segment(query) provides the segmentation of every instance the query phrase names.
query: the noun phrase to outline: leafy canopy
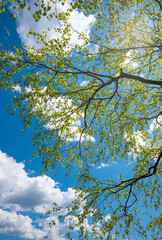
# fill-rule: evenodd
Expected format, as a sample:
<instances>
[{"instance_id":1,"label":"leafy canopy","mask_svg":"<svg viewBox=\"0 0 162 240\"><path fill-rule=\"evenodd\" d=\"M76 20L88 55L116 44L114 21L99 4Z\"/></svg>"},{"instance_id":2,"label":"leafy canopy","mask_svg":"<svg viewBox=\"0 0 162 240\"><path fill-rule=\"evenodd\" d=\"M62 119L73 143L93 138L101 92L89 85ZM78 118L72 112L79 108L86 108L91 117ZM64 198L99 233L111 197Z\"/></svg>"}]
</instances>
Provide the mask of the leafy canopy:
<instances>
[{"instance_id":1,"label":"leafy canopy","mask_svg":"<svg viewBox=\"0 0 162 240\"><path fill-rule=\"evenodd\" d=\"M30 30L28 37L32 36L37 39L39 45L38 49L28 46L14 47L12 54L8 48L1 50L0 73L1 80L0 87L12 91L19 86L20 94L15 94L10 112L12 114L18 109L25 127L30 126L34 120L34 129L33 144L35 150L32 156L41 158L44 166L44 171L53 171L57 174L57 167L61 166L67 169L66 177L76 177L76 199L66 208L66 216L59 205L54 204L53 211L58 212L60 221L64 220L67 215L75 224L69 225L68 238L72 237L74 232L84 239L112 239L130 238L132 233L132 227L142 240L149 236L153 239L159 239L161 217L159 213L160 201L160 184L162 148L161 144L162 118L162 100L161 60L162 38L161 15L162 7L160 1L153 0L149 1L143 0L120 0L112 1L106 0L84 1L80 0L68 2L64 1L35 1L32 6L30 2L16 0L13 9L21 12L23 8L28 7L29 12L34 5L37 7L33 14L34 19L38 22L41 17L56 18L60 23L59 27L50 29L42 34ZM116 178L109 178L108 174L104 176L94 176L93 172L95 168L101 164L110 164L114 161L128 165L132 160L132 169L128 175L124 176L123 172ZM69 21L70 16L73 11L78 11L87 16L94 15L95 19L91 24L91 34L80 32L71 25ZM139 203L143 205L144 213L149 215L146 224L141 221ZM82 40L82 44L70 42L74 32L77 32L78 39ZM49 31L56 31L59 36L49 41L48 36ZM65 7L65 11L61 12L57 11L57 3ZM87 228L86 221L89 220L90 232ZM155 214L149 216L150 212ZM51 226L56 222L52 221ZM52 210L46 213L50 214Z\"/></svg>"}]
</instances>

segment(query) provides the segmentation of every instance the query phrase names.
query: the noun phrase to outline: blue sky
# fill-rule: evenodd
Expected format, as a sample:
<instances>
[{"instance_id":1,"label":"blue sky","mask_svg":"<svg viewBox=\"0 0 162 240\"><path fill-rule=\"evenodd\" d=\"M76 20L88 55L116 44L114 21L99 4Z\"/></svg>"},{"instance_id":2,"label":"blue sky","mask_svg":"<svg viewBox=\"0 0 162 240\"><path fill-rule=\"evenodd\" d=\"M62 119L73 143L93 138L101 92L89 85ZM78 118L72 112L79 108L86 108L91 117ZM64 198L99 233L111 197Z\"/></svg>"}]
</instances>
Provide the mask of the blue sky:
<instances>
[{"instance_id":1,"label":"blue sky","mask_svg":"<svg viewBox=\"0 0 162 240\"><path fill-rule=\"evenodd\" d=\"M71 187L75 187L75 179L67 179L64 175L64 170L60 168L57 176L53 176L53 175L41 177L40 174L41 167L41 159L36 159L31 162L29 160L31 159L33 150L32 143L32 139L33 131L32 127L27 129L23 135L22 132L22 122L17 112L13 117L7 113L6 108L10 105L10 101L15 93L10 93L6 91L0 90L0 196L0 240L15 240L34 239L38 240L43 239L44 235L49 234L49 240L62 240L67 238L62 237L66 231L66 228L68 221L60 225L58 220L56 225L50 230L48 224L51 219L58 217L55 213L50 217L40 219L40 215L46 212L51 206L52 202L56 201L63 206L65 206L74 199L74 191ZM40 22L35 23L31 16L32 12L28 12L25 10L22 15L19 14L16 21L10 18L8 10L6 13L0 15L0 30L1 34L0 47L5 48L6 44L9 44L9 48L14 45L18 45L22 43L29 44L34 47L38 47L34 39L26 38L26 34L30 28L30 27L38 31L43 31L47 26L46 18L42 18ZM106 165L103 163L99 165L92 171L95 176L110 176L117 178L119 171L125 173L125 176L129 175L130 164L125 167L125 163L113 163ZM75 11L71 18L71 21L79 31L87 31L87 34L90 34L91 27L90 22L95 19L94 16L90 15L86 17L81 13ZM58 23L54 20L48 27L55 25ZM71 41L76 42L76 35L74 34ZM56 35L50 35L51 40Z\"/></svg>"},{"instance_id":2,"label":"blue sky","mask_svg":"<svg viewBox=\"0 0 162 240\"><path fill-rule=\"evenodd\" d=\"M0 174L0 192L1 196L0 205L0 240L42 239L50 230L49 239L63 240L62 235L66 229L66 224L60 227L58 222L58 224L51 232L47 223L52 219L48 218L40 220L40 215L50 208L53 201L61 203L63 207L74 198L74 192L71 187L74 187L75 179L66 179L64 176L64 170L61 169L56 177L51 176L47 177L41 177L39 173L42 167L40 158L32 161L33 162L28 161L31 159L33 150L32 143L32 128L28 128L23 135L22 132L22 122L17 112L13 117L7 113L6 108L10 105L10 101L14 94L6 91L0 90ZM18 45L22 43L29 44L36 46L34 40L27 39L25 35L31 26L38 30L46 24L46 20L42 21L36 26L30 12L25 12L22 16L18 16L16 21L9 17L9 11L4 12L6 13L0 15L0 28L1 36L0 47L4 49L8 43L12 51L13 45ZM79 21L75 24L84 23L82 31L86 29L90 33L90 28L89 23L94 16L90 17L88 22L81 13L76 12L76 17ZM71 21L75 22L75 15ZM73 40L75 42L75 35Z\"/></svg>"}]
</instances>

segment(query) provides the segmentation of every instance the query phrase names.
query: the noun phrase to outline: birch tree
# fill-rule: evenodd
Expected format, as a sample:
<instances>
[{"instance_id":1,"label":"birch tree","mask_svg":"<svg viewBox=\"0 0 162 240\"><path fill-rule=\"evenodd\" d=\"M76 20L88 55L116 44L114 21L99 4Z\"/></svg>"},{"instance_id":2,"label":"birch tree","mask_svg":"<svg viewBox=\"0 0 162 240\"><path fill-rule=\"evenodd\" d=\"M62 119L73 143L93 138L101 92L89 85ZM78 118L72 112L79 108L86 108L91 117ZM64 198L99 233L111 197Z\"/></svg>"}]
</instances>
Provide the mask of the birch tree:
<instances>
[{"instance_id":1,"label":"birch tree","mask_svg":"<svg viewBox=\"0 0 162 240\"><path fill-rule=\"evenodd\" d=\"M66 177L76 177L76 198L66 209L66 214L62 214L62 208L54 203L53 208L46 213L49 214L53 211L58 212L60 221L64 221L67 216L74 223L69 225L66 237L71 240L75 231L81 239L130 239L134 230L141 239L159 239L161 216L159 212L160 203L160 186L162 147L161 143L162 135L162 101L161 58L162 40L161 16L162 6L160 1L133 0L129 1L117 0L73 1L69 2L61 1L35 1L36 10L32 15L37 22L41 17L56 18L60 25L56 28L50 28L47 32L39 33L30 30L27 36L36 38L38 42L38 49L30 46L14 46L12 53L8 48L1 50L0 71L1 82L0 87L5 90L16 91L9 111L12 115L17 110L21 116L24 128L34 124L33 141L34 150L33 157L41 159L44 167L43 173L53 171L56 175L58 167L66 168ZM96 177L93 173L94 168L102 164L111 164L112 162L129 164L134 163L128 179L122 171L117 178L109 178L109 173L103 177ZM91 23L91 32L89 36L84 32L79 32L70 24L69 19L73 11L80 11L86 16L93 15L94 19ZM15 13L27 7L30 12L32 7L29 1L15 1ZM143 204L144 214L148 214L146 223L141 222L141 217L138 204ZM55 31L59 34L57 38L48 40L48 31ZM71 39L74 32L82 43L72 43ZM61 12L56 11L58 4L65 6L65 10ZM51 226L56 223L53 219Z\"/></svg>"}]
</instances>

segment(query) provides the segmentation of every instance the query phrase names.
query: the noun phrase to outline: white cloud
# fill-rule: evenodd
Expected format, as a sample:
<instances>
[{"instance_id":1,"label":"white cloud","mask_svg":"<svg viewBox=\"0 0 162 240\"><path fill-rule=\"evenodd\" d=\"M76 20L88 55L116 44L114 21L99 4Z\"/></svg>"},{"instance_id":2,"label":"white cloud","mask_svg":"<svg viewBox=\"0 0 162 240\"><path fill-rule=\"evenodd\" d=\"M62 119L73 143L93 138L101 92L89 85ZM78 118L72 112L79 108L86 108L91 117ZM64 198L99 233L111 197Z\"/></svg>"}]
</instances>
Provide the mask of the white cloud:
<instances>
[{"instance_id":1,"label":"white cloud","mask_svg":"<svg viewBox=\"0 0 162 240\"><path fill-rule=\"evenodd\" d=\"M96 168L98 169L107 167L112 166L108 163L102 163Z\"/></svg>"},{"instance_id":2,"label":"white cloud","mask_svg":"<svg viewBox=\"0 0 162 240\"><path fill-rule=\"evenodd\" d=\"M13 158L8 156L0 151L0 196L1 194L0 203L0 207L3 207L5 209L14 209L20 211L30 210L34 209L35 212L40 213L45 213L50 207L53 202L59 203L62 207L68 204L74 199L74 191L70 187L66 192L62 192L57 186L57 183L51 178L46 176L30 177L28 175L24 169L24 163L17 163Z\"/></svg>"},{"instance_id":3,"label":"white cloud","mask_svg":"<svg viewBox=\"0 0 162 240\"><path fill-rule=\"evenodd\" d=\"M22 60L22 56L20 55L15 54L14 52L9 50L10 51L6 51L5 54L6 55L2 57L3 61L5 59L10 59L10 65L16 65L17 62ZM12 86L13 90L16 90L14 91L19 90L20 90L20 86L19 89L13 89L18 87L18 85L16 85L14 86Z\"/></svg>"},{"instance_id":4,"label":"white cloud","mask_svg":"<svg viewBox=\"0 0 162 240\"><path fill-rule=\"evenodd\" d=\"M49 225L49 221L50 223L53 219L53 217L48 217L48 218L42 221L39 218L38 222L40 226L44 226L43 227L42 231L44 231L48 237L48 240L65 240L64 235L68 232L64 230L66 230L66 225L63 223L61 224L58 219L55 219L55 223L57 223L51 227Z\"/></svg>"},{"instance_id":5,"label":"white cloud","mask_svg":"<svg viewBox=\"0 0 162 240\"><path fill-rule=\"evenodd\" d=\"M34 170L30 170L29 168L28 173L29 174L31 175L36 173L35 172Z\"/></svg>"},{"instance_id":6,"label":"white cloud","mask_svg":"<svg viewBox=\"0 0 162 240\"><path fill-rule=\"evenodd\" d=\"M104 219L106 220L104 221L109 221L111 218L111 214L107 214Z\"/></svg>"},{"instance_id":7,"label":"white cloud","mask_svg":"<svg viewBox=\"0 0 162 240\"><path fill-rule=\"evenodd\" d=\"M160 132L160 129L162 133L162 116L159 116L156 120L155 118L151 124L150 123L149 133L153 133L154 131L158 131L159 130Z\"/></svg>"},{"instance_id":8,"label":"white cloud","mask_svg":"<svg viewBox=\"0 0 162 240\"><path fill-rule=\"evenodd\" d=\"M37 44L37 40L32 37L27 38L26 34L28 33L30 29L34 30L36 32L43 33L43 32L48 30L48 28L51 28L52 30L48 32L48 38L49 40L53 39L60 38L60 35L56 32L54 28L60 27L60 23L62 28L64 28L64 25L60 22L54 17L53 17L51 21L48 21L47 17L42 16L40 20L36 23L32 15L34 14L36 10L39 10L31 3L30 2L31 8L29 12L26 7L18 13L17 14L16 22L17 24L17 31L21 40L25 45L29 45L32 47L37 48L41 45ZM91 22L95 20L94 16L92 15L86 16L81 12L76 11L78 10L74 10L71 14L69 18L69 24L71 24L72 28L76 30L81 33L85 32L88 37L90 33ZM63 7L59 1L57 4L55 3L50 11L51 13L57 11L57 13L65 12L70 6L70 1L67 1ZM71 31L72 35L71 37L70 44L77 44L81 45L84 43L82 39L78 39L78 33L74 31ZM46 0L45 3L46 5Z\"/></svg>"},{"instance_id":9,"label":"white cloud","mask_svg":"<svg viewBox=\"0 0 162 240\"><path fill-rule=\"evenodd\" d=\"M141 131L138 131L134 132L129 137L126 133L125 135L125 139L128 143L129 141L129 154L133 156L135 160L137 154L138 153L142 150L143 152L143 148L147 145L145 144L148 144L148 139L146 139L146 138ZM128 166L130 163L132 162L128 163ZM133 142L134 144L131 143Z\"/></svg>"},{"instance_id":10,"label":"white cloud","mask_svg":"<svg viewBox=\"0 0 162 240\"><path fill-rule=\"evenodd\" d=\"M57 183L49 177L45 176L46 177L37 176L39 177L29 177L27 173L24 169L24 163L18 163L11 157L4 153L0 152L0 207L3 209L0 209L0 234L5 234L22 237L23 238L39 240L43 240L45 235L48 235L48 240L64 240L65 233L67 233L68 227L72 224L74 227L74 232L78 232L78 227L74 226L78 223L78 219L74 216L72 221L69 216L66 216L67 212L65 207L71 203L75 196L74 190L72 188L68 188L68 190L63 192L57 187ZM51 217L42 218L38 217L37 219L33 221L32 216L33 212L37 218L37 212L40 217L40 213L44 213L52 207L51 205L54 201L64 208L59 212L51 213ZM91 227L86 218L83 224L90 233ZM64 221L60 222L58 218L59 213L65 216ZM49 223L51 220L55 220L55 225L50 228ZM31 212L30 217L27 214L27 210ZM81 207L78 211L82 211Z\"/></svg>"},{"instance_id":11,"label":"white cloud","mask_svg":"<svg viewBox=\"0 0 162 240\"><path fill-rule=\"evenodd\" d=\"M139 148L140 148L146 145L146 141L147 141L140 131L136 131L138 132L134 132L134 135L136 143L136 147Z\"/></svg>"},{"instance_id":12,"label":"white cloud","mask_svg":"<svg viewBox=\"0 0 162 240\"><path fill-rule=\"evenodd\" d=\"M138 153L143 152L144 147L145 148L148 149L149 147L153 149L153 148L157 149L155 148L159 149L161 143L162 133L162 118L160 115L158 118L153 120L149 127L148 131L144 133L141 131L137 131L132 134L129 137L126 133L125 136L126 141L130 142L129 147L129 154L131 155L136 159ZM127 164L131 164L131 162ZM133 142L134 144L131 143Z\"/></svg>"},{"instance_id":13,"label":"white cloud","mask_svg":"<svg viewBox=\"0 0 162 240\"><path fill-rule=\"evenodd\" d=\"M88 85L89 81L82 81L80 85L82 87Z\"/></svg>"},{"instance_id":14,"label":"white cloud","mask_svg":"<svg viewBox=\"0 0 162 240\"><path fill-rule=\"evenodd\" d=\"M12 86L13 91L21 93L22 92L22 88L17 84L18 85Z\"/></svg>"},{"instance_id":15,"label":"white cloud","mask_svg":"<svg viewBox=\"0 0 162 240\"><path fill-rule=\"evenodd\" d=\"M80 224L79 227L75 225L79 224L78 223L78 218L74 216L73 217L65 216L64 221L60 223L58 219L55 219L55 225L53 225L50 229L49 225L49 221L50 223L53 219L53 216L49 217L48 217L43 223L43 227L42 231L46 232L48 235L48 239L51 240L65 240L64 236L69 230L69 226L74 227L73 232L78 232L79 230ZM90 225L87 219L85 219L82 224L84 226L84 230L90 232L88 233L92 232L91 226ZM42 225L42 221L40 220L41 221L37 220L41 227Z\"/></svg>"},{"instance_id":16,"label":"white cloud","mask_svg":"<svg viewBox=\"0 0 162 240\"><path fill-rule=\"evenodd\" d=\"M33 221L29 216L24 216L15 212L10 212L0 209L0 233L9 235L18 236L25 239L34 239L36 240L43 239L44 233L39 229L37 229L32 225Z\"/></svg>"},{"instance_id":17,"label":"white cloud","mask_svg":"<svg viewBox=\"0 0 162 240\"><path fill-rule=\"evenodd\" d=\"M44 126L48 129L58 129L58 132L62 139L67 142L81 141L90 141L95 142L95 141L94 137L84 133L81 135L82 130L81 119L83 118L83 114L81 111L79 114L75 111L77 107L72 102L72 100L64 97L60 97L56 98L55 97L49 98L51 97L45 95L41 97L40 96L35 98L36 102L37 101L33 110L34 112L41 111L45 115L50 117L50 118L49 122ZM42 90L42 94L46 89L46 88Z\"/></svg>"},{"instance_id":18,"label":"white cloud","mask_svg":"<svg viewBox=\"0 0 162 240\"><path fill-rule=\"evenodd\" d=\"M66 129L62 132L61 133L59 132L60 135L64 141L72 142L77 141L83 142L84 141L88 141L95 142L95 138L87 134L81 134L80 130L82 129L76 126L71 126L68 130L68 132ZM81 125L82 124L78 125L81 126ZM74 123L75 125L75 122Z\"/></svg>"},{"instance_id":19,"label":"white cloud","mask_svg":"<svg viewBox=\"0 0 162 240\"><path fill-rule=\"evenodd\" d=\"M26 87L24 91L27 93L34 93L34 97L33 97L32 101L35 102L35 107L33 108L33 112L41 112L48 117L49 117L49 121L48 122L44 127L48 129L58 129L58 133L65 142L70 142L79 141L81 142L86 141L90 141L95 142L95 138L85 133L81 134L82 130L82 126L81 121L82 120L84 116L83 112L76 113L76 111L75 111L77 107L72 103L72 100L65 97L49 97L49 95L44 94L41 93L44 93L47 89L47 87L45 87L38 92L42 94L43 95L36 96L36 94L30 86ZM16 91L22 94L23 90L19 85L15 85L17 86L12 87L14 92L15 91Z\"/></svg>"},{"instance_id":20,"label":"white cloud","mask_svg":"<svg viewBox=\"0 0 162 240\"><path fill-rule=\"evenodd\" d=\"M138 67L137 61L136 63L132 57L133 55L133 50L131 50L127 52L125 57L124 62L122 65L122 67L128 67L128 66L132 69L134 69Z\"/></svg>"},{"instance_id":21,"label":"white cloud","mask_svg":"<svg viewBox=\"0 0 162 240\"><path fill-rule=\"evenodd\" d=\"M0 207L4 209L0 211L0 233L13 235L31 239L40 239L49 232L51 236L55 236L48 239L60 239L58 234L61 226L57 218L58 213L51 217L37 221L42 223L42 230L35 228L33 221L29 216L24 216L18 212L26 212L27 210L36 213L44 213L52 207L52 203L55 202L60 206L65 207L72 202L75 196L74 190L70 188L66 191L61 191L57 186L57 184L54 180L47 176L29 177L27 173L24 169L24 163L18 163L11 157L4 153L0 152ZM56 218L57 223L54 229L50 230L48 223L54 218ZM60 213L66 214L65 209ZM55 232L56 228L58 229L58 232Z\"/></svg>"}]
</instances>

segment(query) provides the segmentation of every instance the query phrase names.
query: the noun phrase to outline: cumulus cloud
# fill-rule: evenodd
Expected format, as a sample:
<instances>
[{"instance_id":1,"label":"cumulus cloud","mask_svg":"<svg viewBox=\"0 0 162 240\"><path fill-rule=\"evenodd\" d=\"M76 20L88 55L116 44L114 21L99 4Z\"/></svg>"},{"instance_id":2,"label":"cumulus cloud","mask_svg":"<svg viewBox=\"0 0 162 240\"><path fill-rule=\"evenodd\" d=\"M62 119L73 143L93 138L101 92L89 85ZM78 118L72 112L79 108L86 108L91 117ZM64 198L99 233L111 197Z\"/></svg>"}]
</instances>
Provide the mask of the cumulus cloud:
<instances>
[{"instance_id":1,"label":"cumulus cloud","mask_svg":"<svg viewBox=\"0 0 162 240\"><path fill-rule=\"evenodd\" d=\"M74 220L72 221L67 218L69 217L65 217L65 221L61 224L58 219L54 219L56 224L51 227L50 227L48 223L52 221L54 217L52 216L42 220L40 218L35 221L32 220L29 216L25 216L19 213L6 211L1 209L0 210L0 234L4 234L21 237L21 238L26 239L43 240L44 236L48 236L48 240L65 240L66 238L64 237L68 230L68 226L76 223L78 222ZM36 222L39 228L34 227Z\"/></svg>"},{"instance_id":2,"label":"cumulus cloud","mask_svg":"<svg viewBox=\"0 0 162 240\"><path fill-rule=\"evenodd\" d=\"M79 229L75 226L78 222L78 220L75 216L71 219L67 214L66 206L70 204L74 200L75 196L75 192L72 188L68 188L67 191L62 191L57 187L57 183L49 177L45 176L30 177L24 168L26 166L22 163L17 163L15 159L0 151L0 209L0 234L7 234L20 237L26 239L44 240L44 236L48 235L48 240L64 240L69 226L74 226L74 232L77 232ZM40 218L40 213L44 213L51 208L54 201L63 208L60 212L56 212L52 213L49 217L44 218ZM84 223L83 223L87 230L91 232L91 227L89 224L87 219L85 219ZM61 213L65 217L63 221L60 221L58 217ZM55 224L51 228L48 223L55 219ZM33 215L34 213L34 219L38 216L37 220L33 220ZM28 214L28 210L30 213L30 217L26 214ZM78 211L82 211L81 207Z\"/></svg>"},{"instance_id":3,"label":"cumulus cloud","mask_svg":"<svg viewBox=\"0 0 162 240\"><path fill-rule=\"evenodd\" d=\"M0 192L1 196L0 201L0 206L6 209L10 209L10 208L14 209L18 211L22 211L34 209L35 212L40 213L44 213L50 208L52 203L54 202L58 203L63 206L69 204L74 198L74 191L70 187L67 192L63 192L57 187L57 183L49 177L45 176L29 177L27 173L24 169L24 163L17 163L13 158L8 156L0 151Z\"/></svg>"},{"instance_id":4,"label":"cumulus cloud","mask_svg":"<svg viewBox=\"0 0 162 240\"><path fill-rule=\"evenodd\" d=\"M48 237L49 240L64 240L67 238L64 238L65 234L69 231L69 226L72 227L73 227L73 231L74 233L79 231L79 227L82 225L76 226L78 223L78 218L74 216L73 217L65 216L64 220L65 221L61 222L57 219L55 219L55 225L52 225L52 227L49 227L49 221L50 223L53 219L53 216L50 216L52 217L48 217L43 223L43 226L42 231L47 233ZM89 224L88 219L85 219L82 224L85 230L85 231L92 232L91 225ZM38 223L41 227L42 225L42 221L40 220L39 219Z\"/></svg>"},{"instance_id":5,"label":"cumulus cloud","mask_svg":"<svg viewBox=\"0 0 162 240\"><path fill-rule=\"evenodd\" d=\"M47 17L42 16L40 20L37 22L34 21L33 15L37 9L34 5L35 4L30 3L31 7L31 11L28 11L27 7L26 7L18 13L17 12L17 17L16 21L17 25L17 31L21 40L25 45L29 45L32 47L37 48L40 46L35 38L31 36L28 39L26 35L29 31L31 29L42 34L43 32L48 31L49 28L53 30L48 32L48 39L50 40L58 38L60 38L60 35L55 30L55 28L59 27L64 28L64 24L62 22L58 22L58 21L54 16L50 22L47 18ZM84 41L78 38L78 34L77 32L81 33L84 32L88 37L90 33L91 23L96 18L92 15L86 16L81 12L74 10L71 14L69 18L68 22L72 27L71 34L72 34L70 42L71 45L76 44L82 45ZM50 13L56 12L57 10L57 14L64 12L66 12L69 7L70 9L70 1L67 1L64 5L64 6L59 2L54 4L49 12ZM45 1L45 4L47 4L47 1Z\"/></svg>"},{"instance_id":6,"label":"cumulus cloud","mask_svg":"<svg viewBox=\"0 0 162 240\"><path fill-rule=\"evenodd\" d=\"M52 207L52 203L55 202L60 206L65 207L72 202L75 196L74 190L70 188L66 191L62 191L57 187L57 183L49 177L45 176L30 177L24 168L26 166L22 163L17 163L16 160L1 151L0 152L0 207L2 208L0 211L0 233L12 235L30 239L42 239L50 230L49 225L48 225L52 218L47 218L42 221L42 229L36 228L32 219L28 216L24 216L28 210L29 211L39 215L40 217L40 213L44 213ZM54 228L50 234L57 238L49 238L52 239L60 239L56 232ZM58 219L56 228L60 229L60 224ZM55 214L55 218L57 218L57 214ZM22 212L24 213L22 216Z\"/></svg>"},{"instance_id":7,"label":"cumulus cloud","mask_svg":"<svg viewBox=\"0 0 162 240\"><path fill-rule=\"evenodd\" d=\"M33 221L29 216L24 216L15 212L10 212L0 209L0 233L2 234L6 234L16 236L18 236L25 239L34 239L36 240L43 239L44 233L44 232L39 229L37 229L32 225Z\"/></svg>"}]
</instances>

